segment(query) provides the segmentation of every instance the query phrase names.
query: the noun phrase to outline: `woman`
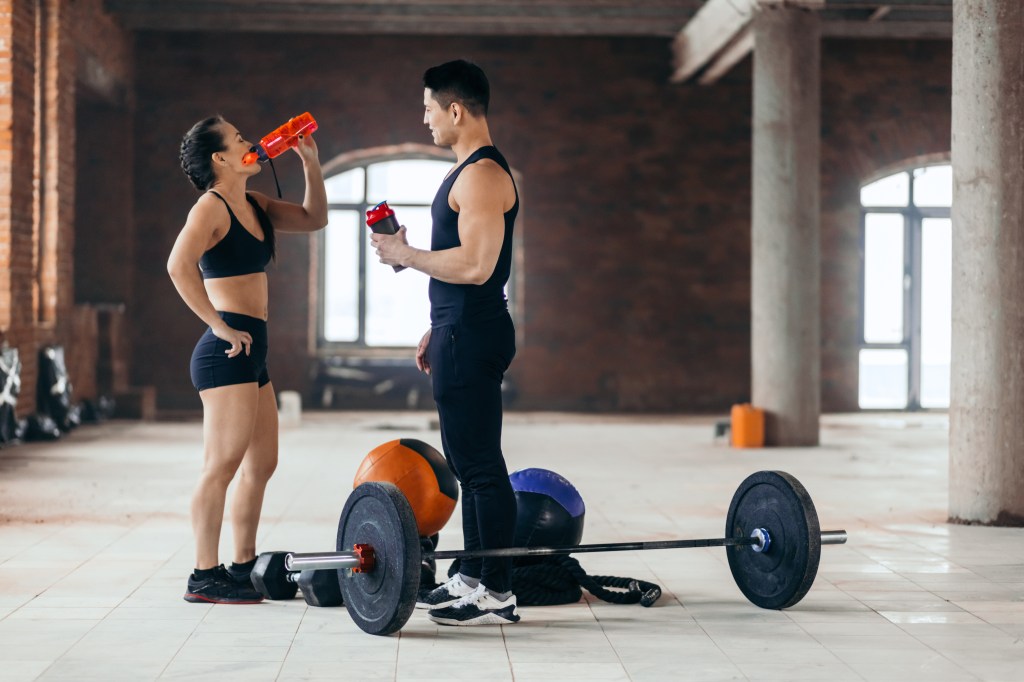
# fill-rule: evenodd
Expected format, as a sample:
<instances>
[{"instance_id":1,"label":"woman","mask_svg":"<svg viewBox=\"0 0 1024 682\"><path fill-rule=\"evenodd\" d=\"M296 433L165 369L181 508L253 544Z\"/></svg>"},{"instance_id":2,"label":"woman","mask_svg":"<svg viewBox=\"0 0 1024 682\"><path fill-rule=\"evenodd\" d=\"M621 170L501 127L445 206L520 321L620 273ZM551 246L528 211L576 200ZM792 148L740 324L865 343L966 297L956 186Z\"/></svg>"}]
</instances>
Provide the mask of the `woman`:
<instances>
[{"instance_id":1,"label":"woman","mask_svg":"<svg viewBox=\"0 0 1024 682\"><path fill-rule=\"evenodd\" d=\"M307 135L295 149L303 161L306 189L302 206L245 190L247 180L262 170L258 164L242 164L242 158L252 147L231 124L219 116L200 121L183 137L180 155L182 169L197 189L205 191L190 212L169 256L167 270L182 299L208 327L196 346L191 359L191 378L202 400L204 417L204 467L190 507L196 542L196 568L188 580L185 601L210 603L255 603L263 600L248 577L255 562L255 540L266 484L276 467L278 455L278 424L276 399L266 366L267 347L268 283L264 268L274 256L275 232L312 232L327 225L326 193L316 145ZM231 508L235 561L228 570L219 562L218 549L228 485L240 473Z\"/></svg>"}]
</instances>

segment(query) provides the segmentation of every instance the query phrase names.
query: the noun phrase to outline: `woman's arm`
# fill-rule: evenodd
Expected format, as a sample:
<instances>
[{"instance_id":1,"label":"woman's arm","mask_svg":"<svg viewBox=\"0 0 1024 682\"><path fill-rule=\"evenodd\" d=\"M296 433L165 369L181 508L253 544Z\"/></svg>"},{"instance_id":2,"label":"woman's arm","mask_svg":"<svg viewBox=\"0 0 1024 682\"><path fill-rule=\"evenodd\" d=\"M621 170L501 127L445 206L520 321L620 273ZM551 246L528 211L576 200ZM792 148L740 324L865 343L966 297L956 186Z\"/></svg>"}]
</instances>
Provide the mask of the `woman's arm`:
<instances>
[{"instance_id":1,"label":"woman's arm","mask_svg":"<svg viewBox=\"0 0 1024 682\"><path fill-rule=\"evenodd\" d=\"M311 136L302 136L294 150L302 157L306 185L305 194L302 205L271 198L257 192L251 192L271 220L276 231L306 233L321 229L327 225L327 200L322 171L318 158L318 150Z\"/></svg>"},{"instance_id":2,"label":"woman's arm","mask_svg":"<svg viewBox=\"0 0 1024 682\"><path fill-rule=\"evenodd\" d=\"M203 253L223 236L230 225L226 211L218 205L219 201L204 194L191 210L185 224L175 242L167 262L167 271L178 293L191 310L212 329L216 336L232 344L226 355L233 357L243 350L248 354L252 340L250 334L232 329L220 318L205 289L198 263Z\"/></svg>"}]
</instances>

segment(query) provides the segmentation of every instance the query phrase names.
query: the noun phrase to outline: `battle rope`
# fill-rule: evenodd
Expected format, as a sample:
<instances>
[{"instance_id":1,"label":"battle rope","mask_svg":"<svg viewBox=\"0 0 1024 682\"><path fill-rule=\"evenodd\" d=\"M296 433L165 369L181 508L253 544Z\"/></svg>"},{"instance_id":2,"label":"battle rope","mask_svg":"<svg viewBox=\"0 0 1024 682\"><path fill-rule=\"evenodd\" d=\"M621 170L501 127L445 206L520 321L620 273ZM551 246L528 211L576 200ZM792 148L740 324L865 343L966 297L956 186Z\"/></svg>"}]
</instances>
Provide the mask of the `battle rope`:
<instances>
[{"instance_id":1,"label":"battle rope","mask_svg":"<svg viewBox=\"0 0 1024 682\"><path fill-rule=\"evenodd\" d=\"M631 578L608 576L589 576L576 559L568 555L556 555L533 560L530 564L512 566L512 584L519 606L538 606L574 603L582 597L581 587L605 602L618 604L640 604L645 607L653 605L661 595L661 587L656 584ZM449 577L458 571L459 562L457 558L449 569Z\"/></svg>"}]
</instances>

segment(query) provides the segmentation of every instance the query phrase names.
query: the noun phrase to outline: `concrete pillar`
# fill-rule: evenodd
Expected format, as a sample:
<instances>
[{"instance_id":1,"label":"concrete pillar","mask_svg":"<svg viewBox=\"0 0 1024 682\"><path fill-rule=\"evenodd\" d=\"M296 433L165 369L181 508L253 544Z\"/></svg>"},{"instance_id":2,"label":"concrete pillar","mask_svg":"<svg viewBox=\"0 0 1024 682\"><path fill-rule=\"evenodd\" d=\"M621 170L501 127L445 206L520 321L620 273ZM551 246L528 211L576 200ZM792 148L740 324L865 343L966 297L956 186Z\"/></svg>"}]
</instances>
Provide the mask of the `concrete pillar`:
<instances>
[{"instance_id":1,"label":"concrete pillar","mask_svg":"<svg viewBox=\"0 0 1024 682\"><path fill-rule=\"evenodd\" d=\"M950 414L950 520L1000 525L1024 526L1024 6L1020 0L958 0L953 3L954 28L952 89L953 241L951 401Z\"/></svg>"},{"instance_id":2,"label":"concrete pillar","mask_svg":"<svg viewBox=\"0 0 1024 682\"><path fill-rule=\"evenodd\" d=\"M817 13L785 6L762 8L754 22L755 45L753 87L752 316L752 403L766 411L765 437L767 445L790 446L813 446L819 444L820 386L820 179L820 31Z\"/></svg>"}]
</instances>

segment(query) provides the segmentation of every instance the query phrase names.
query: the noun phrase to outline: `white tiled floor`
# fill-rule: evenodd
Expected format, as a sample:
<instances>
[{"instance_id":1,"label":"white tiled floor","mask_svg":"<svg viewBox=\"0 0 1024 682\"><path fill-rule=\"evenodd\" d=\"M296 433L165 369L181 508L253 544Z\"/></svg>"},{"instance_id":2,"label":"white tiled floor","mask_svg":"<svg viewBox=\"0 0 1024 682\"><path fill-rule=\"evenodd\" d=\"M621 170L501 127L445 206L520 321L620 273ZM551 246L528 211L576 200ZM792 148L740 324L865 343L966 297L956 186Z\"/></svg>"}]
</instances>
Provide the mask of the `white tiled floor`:
<instances>
[{"instance_id":1,"label":"white tiled floor","mask_svg":"<svg viewBox=\"0 0 1024 682\"><path fill-rule=\"evenodd\" d=\"M823 528L849 530L849 544L824 547L817 580L804 601L784 612L762 611L746 601L733 583L722 548L578 555L590 574L629 576L660 583L665 594L654 608L606 604L590 596L574 605L521 609L522 623L504 628L437 628L418 611L399 635L380 639L358 631L343 609L312 609L299 600L238 607L187 604L180 599L193 558L187 507L200 462L200 423L116 423L82 428L59 443L24 445L0 451L0 680L297 680L357 678L369 680L961 680L1021 680L1024 661L1024 530L947 525L946 420L943 415L847 415L823 417L821 448L736 451L712 442L712 419L511 414L506 420L505 449L510 468L537 466L556 470L574 482L587 502L585 542L721 536L731 494L746 475L758 469L786 469L805 484L816 504ZM407 436L440 445L429 414L305 414L303 426L282 432L282 462L268 492L259 549L331 550L338 516L362 456L382 441ZM442 533L442 549L461 546L460 526L452 522Z\"/></svg>"}]
</instances>

